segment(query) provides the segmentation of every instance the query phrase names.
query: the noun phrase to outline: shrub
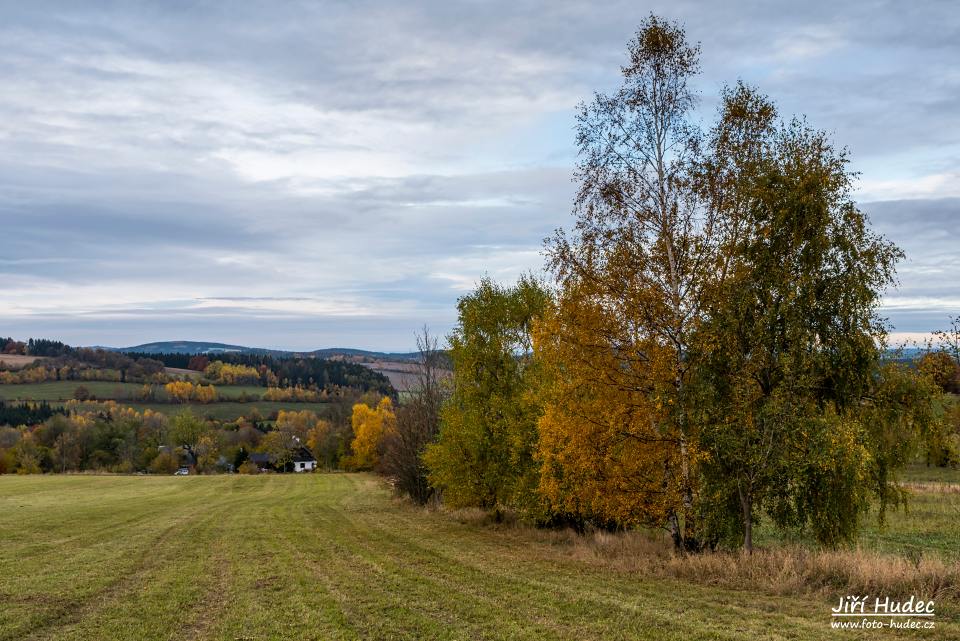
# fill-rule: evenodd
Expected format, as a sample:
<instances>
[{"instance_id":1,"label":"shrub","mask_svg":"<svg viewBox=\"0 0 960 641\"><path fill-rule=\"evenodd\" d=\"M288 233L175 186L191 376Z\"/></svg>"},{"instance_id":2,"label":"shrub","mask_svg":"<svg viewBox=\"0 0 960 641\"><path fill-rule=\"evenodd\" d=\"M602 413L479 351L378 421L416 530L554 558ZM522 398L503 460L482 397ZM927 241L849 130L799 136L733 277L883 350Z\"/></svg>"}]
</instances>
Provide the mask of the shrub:
<instances>
[{"instance_id":1,"label":"shrub","mask_svg":"<svg viewBox=\"0 0 960 641\"><path fill-rule=\"evenodd\" d=\"M149 468L152 473L161 474L172 474L178 469L179 465L178 457L172 451L162 451L151 463Z\"/></svg>"}]
</instances>

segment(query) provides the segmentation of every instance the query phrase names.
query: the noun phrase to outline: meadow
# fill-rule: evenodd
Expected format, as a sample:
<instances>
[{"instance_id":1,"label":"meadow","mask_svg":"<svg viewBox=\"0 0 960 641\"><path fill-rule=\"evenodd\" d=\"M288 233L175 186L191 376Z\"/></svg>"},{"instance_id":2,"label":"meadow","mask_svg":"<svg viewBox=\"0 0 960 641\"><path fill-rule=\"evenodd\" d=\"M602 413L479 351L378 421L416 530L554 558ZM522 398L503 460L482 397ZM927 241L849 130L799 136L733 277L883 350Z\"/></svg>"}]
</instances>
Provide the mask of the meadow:
<instances>
[{"instance_id":1,"label":"meadow","mask_svg":"<svg viewBox=\"0 0 960 641\"><path fill-rule=\"evenodd\" d=\"M686 576L664 568L682 561L642 556L669 553L613 535L585 537L509 524L493 524L476 514L425 510L393 498L383 481L365 474L288 475L181 477L63 475L0 477L0 639L500 639L762 639L891 638L877 631L837 634L830 630L829 610L840 589L783 592L765 584L704 574ZM960 638L955 605L938 601L936 631L907 631L898 638ZM733 564L750 564L754 560L729 556Z\"/></svg>"},{"instance_id":2,"label":"meadow","mask_svg":"<svg viewBox=\"0 0 960 641\"><path fill-rule=\"evenodd\" d=\"M109 381L48 381L39 383L10 384L0 385L0 398L10 401L16 400L63 401L73 399L76 388L83 386L96 398L102 400L122 400L128 398L135 398L143 388L142 383L125 383ZM260 398L265 391L264 387L248 385L216 385L217 393L230 400L244 396Z\"/></svg>"},{"instance_id":3,"label":"meadow","mask_svg":"<svg viewBox=\"0 0 960 641\"><path fill-rule=\"evenodd\" d=\"M255 410L262 418L269 418L272 414L281 410L304 411L311 411L323 416L330 408L330 404L321 402L312 403L306 402L302 403L281 401L221 402L206 404L184 404L128 402L124 401L122 405L131 407L139 411L149 409L170 416L174 416L188 409L196 416L227 422L236 420L241 417L250 417Z\"/></svg>"},{"instance_id":4,"label":"meadow","mask_svg":"<svg viewBox=\"0 0 960 641\"><path fill-rule=\"evenodd\" d=\"M46 401L55 406L61 406L67 401L73 398L75 389L82 385L98 400L115 400L122 405L142 411L146 408L172 417L188 409L197 416L227 422L257 414L261 417L268 418L280 410L311 411L323 416L329 409L329 403L318 402L268 401L257 400L237 401L242 397L259 399L265 391L264 387L244 385L219 385L215 387L223 400L209 404L191 403L184 404L147 402L126 399L135 398L142 388L143 384L100 381L52 381L39 383L0 385L0 399L7 401Z\"/></svg>"},{"instance_id":5,"label":"meadow","mask_svg":"<svg viewBox=\"0 0 960 641\"><path fill-rule=\"evenodd\" d=\"M883 523L879 523L875 510L868 514L859 533L859 545L863 548L914 559L930 556L960 562L960 469L929 466L914 462L901 473L902 484L908 491L907 505L898 509L890 509ZM765 545L797 544L812 547L813 543L808 537L775 530L767 521L761 520L757 541Z\"/></svg>"}]
</instances>

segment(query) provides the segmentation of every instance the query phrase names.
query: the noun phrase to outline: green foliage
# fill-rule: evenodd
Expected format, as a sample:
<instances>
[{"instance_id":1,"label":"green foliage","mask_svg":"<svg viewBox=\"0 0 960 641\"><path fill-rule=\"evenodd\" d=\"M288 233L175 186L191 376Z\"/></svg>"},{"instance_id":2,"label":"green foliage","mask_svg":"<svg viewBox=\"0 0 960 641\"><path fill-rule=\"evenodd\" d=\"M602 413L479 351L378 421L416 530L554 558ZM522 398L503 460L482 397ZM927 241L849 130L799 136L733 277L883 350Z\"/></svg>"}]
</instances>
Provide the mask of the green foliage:
<instances>
[{"instance_id":1,"label":"green foliage","mask_svg":"<svg viewBox=\"0 0 960 641\"><path fill-rule=\"evenodd\" d=\"M173 474L179 467L179 457L173 451L165 451L159 453L150 464L149 468L152 473L159 474Z\"/></svg>"},{"instance_id":2,"label":"green foliage","mask_svg":"<svg viewBox=\"0 0 960 641\"><path fill-rule=\"evenodd\" d=\"M918 431L930 422L924 413L930 405L930 393L906 372L879 365L886 330L876 312L883 290L894 281L894 265L903 253L870 230L868 221L852 200L852 175L847 172L845 154L835 151L826 136L796 119L776 127L773 104L743 85L726 93L721 120L714 134L715 151L706 171L723 170L736 178L724 186L739 232L727 250L727 277L715 297L691 355L701 390L703 510L709 512L713 538L740 537L749 550L752 524L763 510L782 526L810 526L823 544L834 545L852 539L872 489L878 493L882 506L895 497L888 476L906 461Z\"/></svg>"},{"instance_id":3,"label":"green foliage","mask_svg":"<svg viewBox=\"0 0 960 641\"><path fill-rule=\"evenodd\" d=\"M549 293L533 277L524 277L514 287L504 287L485 277L474 292L459 299L459 322L449 339L454 370L452 395L443 408L438 442L428 447L424 458L430 473L430 483L443 492L444 500L452 505L490 508L521 505L529 501L537 482L537 474L533 456L536 440L536 421L540 410L529 394L534 377L531 356L531 327L534 319L542 314L549 300Z\"/></svg>"},{"instance_id":4,"label":"green foliage","mask_svg":"<svg viewBox=\"0 0 960 641\"><path fill-rule=\"evenodd\" d=\"M206 422L196 416L188 409L176 415L173 420L173 425L170 434L171 444L178 446L194 447L207 432L209 428Z\"/></svg>"},{"instance_id":5,"label":"green foliage","mask_svg":"<svg viewBox=\"0 0 960 641\"><path fill-rule=\"evenodd\" d=\"M943 392L956 394L960 393L960 363L946 348L936 351L929 351L922 356L917 365L919 370L930 377Z\"/></svg>"}]
</instances>

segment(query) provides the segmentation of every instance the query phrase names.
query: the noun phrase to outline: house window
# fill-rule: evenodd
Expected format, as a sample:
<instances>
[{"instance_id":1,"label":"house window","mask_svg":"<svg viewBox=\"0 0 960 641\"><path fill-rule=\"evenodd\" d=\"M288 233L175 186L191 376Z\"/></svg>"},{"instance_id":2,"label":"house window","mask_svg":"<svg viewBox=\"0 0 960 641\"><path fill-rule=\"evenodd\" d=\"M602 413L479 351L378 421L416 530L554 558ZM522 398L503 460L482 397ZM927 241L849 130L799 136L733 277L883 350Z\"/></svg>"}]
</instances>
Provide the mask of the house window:
<instances>
[{"instance_id":1,"label":"house window","mask_svg":"<svg viewBox=\"0 0 960 641\"><path fill-rule=\"evenodd\" d=\"M304 463L299 463L298 465L301 470L304 468Z\"/></svg>"}]
</instances>

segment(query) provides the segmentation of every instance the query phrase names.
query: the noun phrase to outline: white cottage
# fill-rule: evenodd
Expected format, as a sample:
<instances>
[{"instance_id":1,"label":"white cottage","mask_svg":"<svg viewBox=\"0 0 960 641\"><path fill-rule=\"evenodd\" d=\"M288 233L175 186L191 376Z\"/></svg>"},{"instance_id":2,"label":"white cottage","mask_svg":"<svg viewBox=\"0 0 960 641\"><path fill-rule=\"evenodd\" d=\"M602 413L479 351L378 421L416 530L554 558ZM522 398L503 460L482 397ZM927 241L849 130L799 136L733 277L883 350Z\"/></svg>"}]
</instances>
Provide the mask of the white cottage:
<instances>
[{"instance_id":1,"label":"white cottage","mask_svg":"<svg viewBox=\"0 0 960 641\"><path fill-rule=\"evenodd\" d=\"M313 471L317 466L317 462L312 454L306 448L300 447L294 454L291 460L294 473Z\"/></svg>"}]
</instances>

